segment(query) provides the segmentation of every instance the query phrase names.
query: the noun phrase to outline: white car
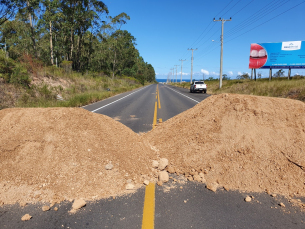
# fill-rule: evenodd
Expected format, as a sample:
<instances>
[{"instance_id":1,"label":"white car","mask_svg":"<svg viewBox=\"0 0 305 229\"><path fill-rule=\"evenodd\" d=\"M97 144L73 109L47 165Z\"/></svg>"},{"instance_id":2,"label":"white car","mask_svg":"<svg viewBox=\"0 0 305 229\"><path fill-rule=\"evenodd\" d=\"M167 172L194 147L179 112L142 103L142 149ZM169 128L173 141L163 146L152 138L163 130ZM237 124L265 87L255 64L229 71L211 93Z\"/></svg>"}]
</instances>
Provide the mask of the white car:
<instances>
[{"instance_id":1,"label":"white car","mask_svg":"<svg viewBox=\"0 0 305 229\"><path fill-rule=\"evenodd\" d=\"M190 93L192 93L198 91L206 93L207 89L207 85L203 82L205 81L195 81L191 84L190 89Z\"/></svg>"}]
</instances>

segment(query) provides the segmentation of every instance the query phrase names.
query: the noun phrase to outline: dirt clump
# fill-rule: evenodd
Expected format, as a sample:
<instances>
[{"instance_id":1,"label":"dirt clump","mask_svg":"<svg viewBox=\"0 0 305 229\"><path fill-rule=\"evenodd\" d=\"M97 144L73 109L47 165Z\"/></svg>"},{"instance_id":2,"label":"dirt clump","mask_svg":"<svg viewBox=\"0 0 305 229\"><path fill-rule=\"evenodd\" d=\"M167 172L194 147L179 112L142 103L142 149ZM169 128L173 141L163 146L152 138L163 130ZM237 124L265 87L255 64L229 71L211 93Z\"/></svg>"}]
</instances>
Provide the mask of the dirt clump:
<instances>
[{"instance_id":1,"label":"dirt clump","mask_svg":"<svg viewBox=\"0 0 305 229\"><path fill-rule=\"evenodd\" d=\"M183 174L191 181L194 171L203 175L208 187L215 191L211 184L218 184L218 187L224 187L228 190L238 190L257 192L267 192L282 194L288 196L305 196L305 106L303 102L287 99L231 94L222 94L209 97L194 107L168 120L143 136L158 152L160 156L168 159L175 171Z\"/></svg>"},{"instance_id":2,"label":"dirt clump","mask_svg":"<svg viewBox=\"0 0 305 229\"><path fill-rule=\"evenodd\" d=\"M140 136L122 124L106 116L89 112L80 108L32 108L28 109L18 108L0 110L0 199L4 204L41 202L58 202L83 198L87 200L92 200L132 192L125 189L127 179L132 179L135 188L142 186L145 179L151 180L153 176L151 169L152 159L156 159L155 152L149 144L141 141Z\"/></svg>"}]
</instances>

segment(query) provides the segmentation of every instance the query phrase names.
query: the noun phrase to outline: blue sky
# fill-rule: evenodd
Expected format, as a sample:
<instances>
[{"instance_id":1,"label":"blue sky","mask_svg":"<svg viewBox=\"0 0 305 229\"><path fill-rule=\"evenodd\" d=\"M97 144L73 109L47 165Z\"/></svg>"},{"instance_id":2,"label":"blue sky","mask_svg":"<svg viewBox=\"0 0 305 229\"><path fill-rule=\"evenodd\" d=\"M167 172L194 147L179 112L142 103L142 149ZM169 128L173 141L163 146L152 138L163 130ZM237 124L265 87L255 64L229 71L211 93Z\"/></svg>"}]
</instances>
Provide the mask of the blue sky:
<instances>
[{"instance_id":1,"label":"blue sky","mask_svg":"<svg viewBox=\"0 0 305 229\"><path fill-rule=\"evenodd\" d=\"M250 72L249 63L250 43L260 43L305 40L305 0L216 0L210 1L196 0L106 0L103 2L108 6L111 17L125 11L132 19L121 28L128 30L137 40L137 47L146 62L152 64L155 69L156 77L160 79L165 78L171 73L171 68L178 64L178 78L180 78L181 66L179 59L187 59L183 63L183 79L189 79L191 70L191 52L187 48L199 48L194 54L193 78L200 79L205 73L205 78L210 77L219 78L220 54L220 46L221 22L213 22L213 17L228 19L232 16L232 21L224 23L224 39L223 72L232 78L243 72ZM292 75L299 73L305 75L305 69L292 69ZM258 70L265 78L269 74L268 70Z\"/></svg>"}]
</instances>

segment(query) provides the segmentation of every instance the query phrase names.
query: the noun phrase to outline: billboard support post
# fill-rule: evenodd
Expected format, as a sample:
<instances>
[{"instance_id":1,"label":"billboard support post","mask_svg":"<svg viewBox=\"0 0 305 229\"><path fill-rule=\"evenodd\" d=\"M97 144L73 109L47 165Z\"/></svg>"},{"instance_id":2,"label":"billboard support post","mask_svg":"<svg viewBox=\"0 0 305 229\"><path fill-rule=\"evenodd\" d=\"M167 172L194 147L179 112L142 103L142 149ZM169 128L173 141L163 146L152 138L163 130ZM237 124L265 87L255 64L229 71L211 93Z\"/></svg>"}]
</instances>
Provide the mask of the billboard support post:
<instances>
[{"instance_id":1,"label":"billboard support post","mask_svg":"<svg viewBox=\"0 0 305 229\"><path fill-rule=\"evenodd\" d=\"M253 67L251 70L251 81L253 78Z\"/></svg>"},{"instance_id":2,"label":"billboard support post","mask_svg":"<svg viewBox=\"0 0 305 229\"><path fill-rule=\"evenodd\" d=\"M272 68L270 68L269 75L269 81L273 80L272 79Z\"/></svg>"},{"instance_id":3,"label":"billboard support post","mask_svg":"<svg viewBox=\"0 0 305 229\"><path fill-rule=\"evenodd\" d=\"M290 80L291 72L291 68L289 68L288 73L288 80Z\"/></svg>"},{"instance_id":4,"label":"billboard support post","mask_svg":"<svg viewBox=\"0 0 305 229\"><path fill-rule=\"evenodd\" d=\"M256 82L256 69L254 69L254 79Z\"/></svg>"}]
</instances>

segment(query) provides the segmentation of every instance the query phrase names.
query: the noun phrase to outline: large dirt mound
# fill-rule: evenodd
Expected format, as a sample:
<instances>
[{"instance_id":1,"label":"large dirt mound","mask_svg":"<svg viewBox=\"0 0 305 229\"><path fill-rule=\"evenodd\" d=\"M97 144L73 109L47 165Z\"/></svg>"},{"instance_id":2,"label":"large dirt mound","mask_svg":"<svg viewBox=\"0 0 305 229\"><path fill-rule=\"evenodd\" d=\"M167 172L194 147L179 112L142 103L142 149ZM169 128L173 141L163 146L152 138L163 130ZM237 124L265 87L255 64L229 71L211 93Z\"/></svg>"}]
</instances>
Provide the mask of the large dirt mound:
<instances>
[{"instance_id":1,"label":"large dirt mound","mask_svg":"<svg viewBox=\"0 0 305 229\"><path fill-rule=\"evenodd\" d=\"M0 202L7 204L16 202L59 201L80 198L90 199L106 197L124 193L127 181L132 183L137 187L145 178L144 174L151 175L151 159L155 159L155 153L148 144L143 143L138 135L122 124L106 116L92 113L80 108L33 108L31 109L6 109L0 111ZM113 164L113 169L108 170L104 169L107 164Z\"/></svg>"},{"instance_id":2,"label":"large dirt mound","mask_svg":"<svg viewBox=\"0 0 305 229\"><path fill-rule=\"evenodd\" d=\"M161 157L168 158L177 173L192 174L203 171L208 184L217 183L225 188L259 192L265 191L287 195L296 195L305 196L305 104L294 100L243 95L223 94L212 96L190 109L167 121L143 137L158 149Z\"/></svg>"}]
</instances>

